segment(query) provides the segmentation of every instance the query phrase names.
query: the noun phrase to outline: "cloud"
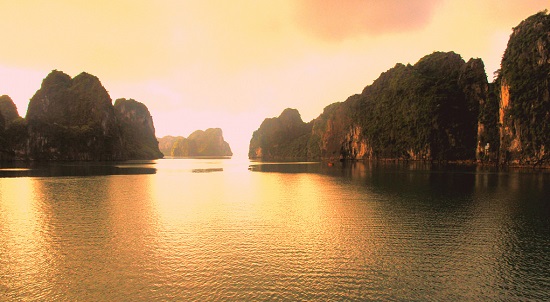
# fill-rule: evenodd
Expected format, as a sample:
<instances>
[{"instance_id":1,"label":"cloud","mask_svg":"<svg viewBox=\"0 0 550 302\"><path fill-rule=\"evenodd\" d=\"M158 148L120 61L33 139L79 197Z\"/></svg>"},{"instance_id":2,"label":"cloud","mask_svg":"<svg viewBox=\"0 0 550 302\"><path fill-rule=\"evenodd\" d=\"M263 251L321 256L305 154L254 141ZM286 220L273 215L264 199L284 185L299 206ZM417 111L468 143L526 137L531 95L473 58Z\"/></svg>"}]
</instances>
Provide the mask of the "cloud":
<instances>
[{"instance_id":1,"label":"cloud","mask_svg":"<svg viewBox=\"0 0 550 302\"><path fill-rule=\"evenodd\" d=\"M403 0L348 0L344 1L336 0L298 0L296 10L296 21L306 31L320 38L328 40L342 40L352 38L358 35L380 35L388 33L409 31L419 29L429 23L433 13L440 0L417 0L413 1Z\"/></svg>"}]
</instances>

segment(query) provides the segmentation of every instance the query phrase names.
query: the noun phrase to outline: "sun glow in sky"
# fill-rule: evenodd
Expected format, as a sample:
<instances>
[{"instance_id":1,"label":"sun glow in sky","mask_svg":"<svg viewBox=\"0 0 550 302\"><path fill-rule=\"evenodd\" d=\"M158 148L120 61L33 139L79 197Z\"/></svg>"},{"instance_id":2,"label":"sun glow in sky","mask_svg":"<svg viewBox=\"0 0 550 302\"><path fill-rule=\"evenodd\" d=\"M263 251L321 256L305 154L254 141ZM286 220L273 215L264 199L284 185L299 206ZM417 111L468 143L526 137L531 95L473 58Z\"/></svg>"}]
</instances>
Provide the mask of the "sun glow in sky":
<instances>
[{"instance_id":1,"label":"sun glow in sky","mask_svg":"<svg viewBox=\"0 0 550 302\"><path fill-rule=\"evenodd\" d=\"M522 20L548 7L548 0L286 0L269 1L251 0L216 1L200 0L117 0L84 1L78 0L0 0L0 18L2 26L0 53L0 95L8 94L17 105L20 115L25 116L28 101L40 87L42 79L54 68L73 76L85 71L98 77L113 99L132 98L147 105L153 117L158 137L169 135L189 135L193 130L220 127L236 155L246 155L250 138L264 118L278 116L286 107L297 108L306 122L318 116L324 107L361 91L382 73L398 63L414 63L422 57L435 51L455 51L466 60L472 57L482 58L490 81L498 67L512 28Z\"/></svg>"}]
</instances>

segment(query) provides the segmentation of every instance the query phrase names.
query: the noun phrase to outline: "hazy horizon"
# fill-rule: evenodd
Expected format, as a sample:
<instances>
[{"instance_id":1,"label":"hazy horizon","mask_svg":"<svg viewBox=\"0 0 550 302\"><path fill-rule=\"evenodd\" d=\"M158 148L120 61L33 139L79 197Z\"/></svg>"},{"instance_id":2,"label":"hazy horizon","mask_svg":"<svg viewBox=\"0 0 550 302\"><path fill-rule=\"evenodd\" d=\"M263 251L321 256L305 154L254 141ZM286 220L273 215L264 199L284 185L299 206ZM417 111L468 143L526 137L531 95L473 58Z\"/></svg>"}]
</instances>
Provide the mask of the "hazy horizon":
<instances>
[{"instance_id":1,"label":"hazy horizon","mask_svg":"<svg viewBox=\"0 0 550 302\"><path fill-rule=\"evenodd\" d=\"M0 50L0 95L7 94L13 99L21 116L25 116L29 100L40 87L41 82L52 69L60 70L73 77L84 71L98 77L114 101L118 98L131 98L145 104L153 116L157 138L169 135L186 137L194 131L220 127L236 156L245 155L252 134L265 118L277 116L287 107L297 108L306 122L318 116L324 107L361 91L382 73L398 63L413 64L422 57L436 51L454 51L467 60L472 57L484 60L489 82L500 65L500 61L513 27L528 17L546 8L547 1L451 1L427 0L411 2L393 1L288 1L275 2L239 1L117 1L82 2L69 1L43 2L32 1L2 2L1 19L13 29L3 32L3 46Z\"/></svg>"}]
</instances>

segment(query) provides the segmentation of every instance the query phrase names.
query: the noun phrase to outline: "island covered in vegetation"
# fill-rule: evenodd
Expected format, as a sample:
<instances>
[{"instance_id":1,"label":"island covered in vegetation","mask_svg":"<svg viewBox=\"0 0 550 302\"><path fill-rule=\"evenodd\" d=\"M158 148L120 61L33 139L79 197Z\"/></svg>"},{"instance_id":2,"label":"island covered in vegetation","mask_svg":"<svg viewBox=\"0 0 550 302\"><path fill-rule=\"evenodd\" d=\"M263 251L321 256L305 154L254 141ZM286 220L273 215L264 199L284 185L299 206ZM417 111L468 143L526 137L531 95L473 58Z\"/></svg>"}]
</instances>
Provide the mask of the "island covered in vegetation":
<instances>
[{"instance_id":1,"label":"island covered in vegetation","mask_svg":"<svg viewBox=\"0 0 550 302\"><path fill-rule=\"evenodd\" d=\"M25 118L20 117L16 107L10 97L5 95L0 98L0 160L117 160L140 159L155 159L163 157L158 147L153 120L146 106L132 99L118 99L113 106L110 96L97 77L86 73L82 73L73 78L63 72L54 70L43 80L41 87L30 100Z\"/></svg>"},{"instance_id":2,"label":"island covered in vegetation","mask_svg":"<svg viewBox=\"0 0 550 302\"><path fill-rule=\"evenodd\" d=\"M285 109L279 117L265 119L252 136L249 148L249 159L276 160L302 159L317 160L366 160L373 159L449 161L472 161L520 165L548 165L550 161L550 27L550 17L546 10L528 18L514 28L501 62L501 69L497 71L493 83L488 82L483 61L479 59L464 61L460 55L453 52L435 52L422 58L414 65L396 64L358 94L350 96L347 100L327 106L319 117L306 124L296 109Z\"/></svg>"},{"instance_id":3,"label":"island covered in vegetation","mask_svg":"<svg viewBox=\"0 0 550 302\"><path fill-rule=\"evenodd\" d=\"M195 131L187 138L180 136L166 136L158 139L161 152L167 156L176 157L211 156L217 157L232 156L233 154L229 145L224 139L222 130L219 128L210 128L204 131L200 130Z\"/></svg>"}]
</instances>

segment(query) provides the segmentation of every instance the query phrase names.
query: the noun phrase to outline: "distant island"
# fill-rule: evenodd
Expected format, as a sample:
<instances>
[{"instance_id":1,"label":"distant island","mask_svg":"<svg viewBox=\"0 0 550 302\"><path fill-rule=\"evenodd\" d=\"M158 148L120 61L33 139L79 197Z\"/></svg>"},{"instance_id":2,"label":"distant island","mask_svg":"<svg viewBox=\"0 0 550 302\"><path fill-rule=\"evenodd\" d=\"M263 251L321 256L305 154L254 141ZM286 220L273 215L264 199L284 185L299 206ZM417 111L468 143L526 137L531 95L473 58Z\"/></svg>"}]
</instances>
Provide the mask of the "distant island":
<instances>
[{"instance_id":1,"label":"distant island","mask_svg":"<svg viewBox=\"0 0 550 302\"><path fill-rule=\"evenodd\" d=\"M102 161L148 159L162 158L165 154L169 156L232 156L231 148L223 138L222 130L218 128L194 131L188 138L167 136L161 139L161 150L157 139L152 116L145 105L133 99L117 99L113 104L110 96L97 77L84 72L73 78L61 71L53 70L43 81L41 87L30 100L25 119L20 116L12 99L6 95L0 96L0 160L74 161Z\"/></svg>"},{"instance_id":2,"label":"distant island","mask_svg":"<svg viewBox=\"0 0 550 302\"><path fill-rule=\"evenodd\" d=\"M187 138L180 136L165 136L158 139L161 152L167 156L177 157L200 156L232 156L233 154L229 145L224 139L222 130L219 128L210 128L204 131L200 130L195 131Z\"/></svg>"},{"instance_id":3,"label":"distant island","mask_svg":"<svg viewBox=\"0 0 550 302\"><path fill-rule=\"evenodd\" d=\"M54 70L43 80L41 87L30 100L25 118L20 117L15 105L8 95L0 96L0 160L123 160L136 159L155 159L163 157L158 147L153 120L146 106L132 99L118 99L113 106L110 96L97 77L86 73L82 73L73 78L63 72Z\"/></svg>"},{"instance_id":4,"label":"distant island","mask_svg":"<svg viewBox=\"0 0 550 302\"><path fill-rule=\"evenodd\" d=\"M298 111L294 109L285 109L279 117L265 119L252 136L249 148L249 158L267 160L307 159L312 160L368 160L372 159L450 161L471 161L508 165L550 165L550 60L550 17L546 10L528 18L514 28L501 62L501 69L495 73L495 78L492 83L488 83L483 60L471 58L467 63L455 52L435 52L422 58L414 65L399 64L385 72L359 94L351 96L345 101L328 105L319 117L307 123L302 120Z\"/></svg>"}]
</instances>

